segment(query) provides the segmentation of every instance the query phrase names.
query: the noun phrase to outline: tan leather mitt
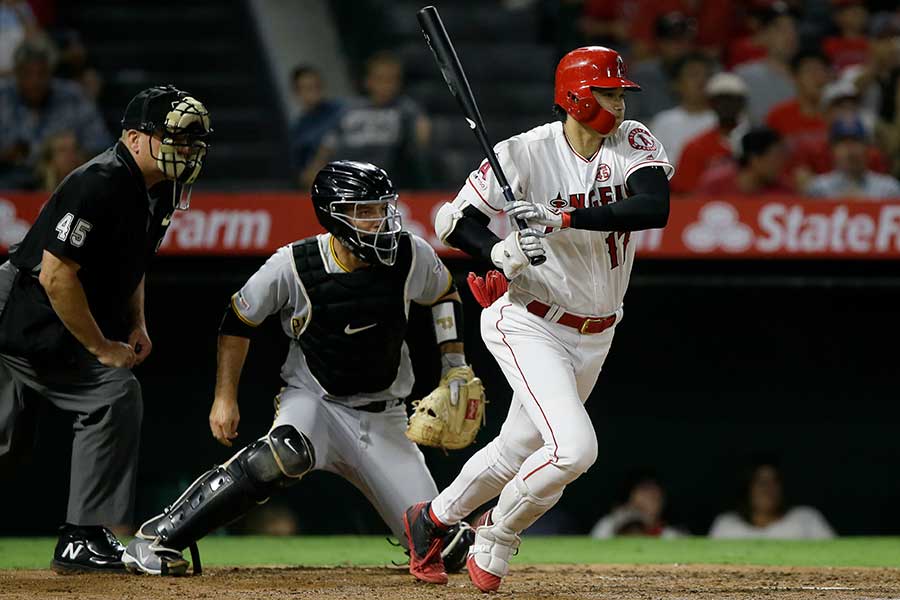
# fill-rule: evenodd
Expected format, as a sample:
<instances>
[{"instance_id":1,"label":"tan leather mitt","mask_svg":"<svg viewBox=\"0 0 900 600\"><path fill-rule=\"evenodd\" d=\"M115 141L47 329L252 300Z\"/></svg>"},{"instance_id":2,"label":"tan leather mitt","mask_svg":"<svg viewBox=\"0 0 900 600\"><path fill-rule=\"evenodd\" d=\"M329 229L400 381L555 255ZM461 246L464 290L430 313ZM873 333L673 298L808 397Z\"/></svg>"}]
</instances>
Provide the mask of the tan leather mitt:
<instances>
[{"instance_id":1,"label":"tan leather mitt","mask_svg":"<svg viewBox=\"0 0 900 600\"><path fill-rule=\"evenodd\" d=\"M485 421L485 407L486 401L483 386L480 379L475 376L470 366L451 368L441 380L439 386L425 398L413 402L413 413L409 420L406 436L414 442L423 445L448 449L459 449L469 446L474 440L480 428ZM454 405L451 400L450 381L457 379L465 381L459 388L458 401Z\"/></svg>"}]
</instances>

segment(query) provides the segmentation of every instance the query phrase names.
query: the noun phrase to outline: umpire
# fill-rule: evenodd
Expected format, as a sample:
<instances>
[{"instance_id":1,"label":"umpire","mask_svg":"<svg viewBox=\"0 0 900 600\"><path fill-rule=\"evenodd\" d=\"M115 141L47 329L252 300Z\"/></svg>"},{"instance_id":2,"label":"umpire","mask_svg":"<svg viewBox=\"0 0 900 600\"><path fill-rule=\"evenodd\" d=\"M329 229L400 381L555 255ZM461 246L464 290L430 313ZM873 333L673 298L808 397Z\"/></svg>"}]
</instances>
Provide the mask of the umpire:
<instances>
[{"instance_id":1,"label":"umpire","mask_svg":"<svg viewBox=\"0 0 900 600\"><path fill-rule=\"evenodd\" d=\"M127 104L119 142L71 173L54 192L22 242L10 249L9 261L0 266L0 457L10 451L17 417L30 394L38 394L74 417L68 508L51 565L58 572L122 570L122 546L106 526L127 526L132 519L142 408L141 388L130 369L146 359L152 348L144 317L145 272L157 251L175 209L188 209L192 186L202 167L210 131L209 113L198 100L172 86L149 88L139 93Z\"/></svg>"}]
</instances>

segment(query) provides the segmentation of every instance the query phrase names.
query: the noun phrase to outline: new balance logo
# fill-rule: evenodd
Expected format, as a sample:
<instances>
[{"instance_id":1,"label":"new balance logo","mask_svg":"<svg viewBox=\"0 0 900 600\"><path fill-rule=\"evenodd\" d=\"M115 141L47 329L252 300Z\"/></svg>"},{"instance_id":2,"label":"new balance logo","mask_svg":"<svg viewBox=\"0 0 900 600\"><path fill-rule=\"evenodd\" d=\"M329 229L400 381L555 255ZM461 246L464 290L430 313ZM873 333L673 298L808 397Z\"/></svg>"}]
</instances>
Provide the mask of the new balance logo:
<instances>
[{"instance_id":1,"label":"new balance logo","mask_svg":"<svg viewBox=\"0 0 900 600\"><path fill-rule=\"evenodd\" d=\"M74 561L83 549L85 547L82 543L69 542L66 546L62 553L62 558L68 558Z\"/></svg>"}]
</instances>

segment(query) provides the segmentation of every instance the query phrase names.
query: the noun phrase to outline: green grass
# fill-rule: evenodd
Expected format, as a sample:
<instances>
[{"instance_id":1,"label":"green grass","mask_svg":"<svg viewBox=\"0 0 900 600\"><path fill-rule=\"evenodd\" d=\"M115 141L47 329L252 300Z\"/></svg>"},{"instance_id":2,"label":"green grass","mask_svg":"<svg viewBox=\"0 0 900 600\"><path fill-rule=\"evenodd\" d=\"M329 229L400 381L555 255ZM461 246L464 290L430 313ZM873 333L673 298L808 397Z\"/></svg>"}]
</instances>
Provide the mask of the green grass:
<instances>
[{"instance_id":1,"label":"green grass","mask_svg":"<svg viewBox=\"0 0 900 600\"><path fill-rule=\"evenodd\" d=\"M827 541L746 541L693 538L667 540L628 538L600 541L584 537L526 537L515 563L520 564L556 563L561 564L734 564L790 566L856 566L900 568L900 538L843 538ZM213 536L199 542L204 564L211 566L290 565L324 566L341 565L390 565L391 561L405 558L399 550L388 545L382 537L329 536L278 538ZM33 569L48 567L55 540L50 538L0 538L0 569L21 568Z\"/></svg>"}]
</instances>

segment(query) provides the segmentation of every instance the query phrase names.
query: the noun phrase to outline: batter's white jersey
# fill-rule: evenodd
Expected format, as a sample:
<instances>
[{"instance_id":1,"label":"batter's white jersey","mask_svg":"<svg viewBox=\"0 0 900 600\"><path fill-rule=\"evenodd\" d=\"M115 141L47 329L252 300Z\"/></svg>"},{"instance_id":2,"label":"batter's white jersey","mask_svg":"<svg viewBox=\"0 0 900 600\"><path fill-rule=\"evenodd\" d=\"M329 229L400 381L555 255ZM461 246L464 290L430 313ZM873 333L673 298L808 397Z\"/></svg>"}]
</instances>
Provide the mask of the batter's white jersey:
<instances>
[{"instance_id":1,"label":"batter's white jersey","mask_svg":"<svg viewBox=\"0 0 900 600\"><path fill-rule=\"evenodd\" d=\"M604 205L627 197L626 180L639 167L661 166L670 179L674 171L661 144L642 123L626 119L614 135L604 139L598 152L593 157L583 157L576 153L567 140L561 122L548 123L499 143L494 147L500 163L516 198L561 209ZM527 268L510 283L510 298L523 305L535 298L577 314L602 316L614 313L621 307L628 284L634 255L634 244L629 243L630 232L606 232L567 229L553 232L544 239L547 261L543 265ZM505 200L486 159L471 175L453 203L459 210L471 204L491 218L501 212Z\"/></svg>"}]
</instances>

